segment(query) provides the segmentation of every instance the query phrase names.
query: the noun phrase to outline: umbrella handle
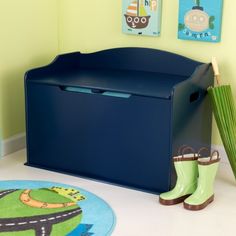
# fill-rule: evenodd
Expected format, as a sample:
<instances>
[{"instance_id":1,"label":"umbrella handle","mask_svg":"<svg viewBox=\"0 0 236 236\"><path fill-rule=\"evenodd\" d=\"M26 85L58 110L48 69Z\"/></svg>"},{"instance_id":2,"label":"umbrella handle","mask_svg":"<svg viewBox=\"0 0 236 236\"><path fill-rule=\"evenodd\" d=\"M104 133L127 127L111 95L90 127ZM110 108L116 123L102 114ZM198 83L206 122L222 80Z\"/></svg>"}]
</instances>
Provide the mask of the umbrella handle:
<instances>
[{"instance_id":1,"label":"umbrella handle","mask_svg":"<svg viewBox=\"0 0 236 236\"><path fill-rule=\"evenodd\" d=\"M214 75L215 78L217 82L217 86L218 85L222 84L220 82L220 74L218 65L217 61L215 57L212 57L212 62L211 62L213 67Z\"/></svg>"}]
</instances>

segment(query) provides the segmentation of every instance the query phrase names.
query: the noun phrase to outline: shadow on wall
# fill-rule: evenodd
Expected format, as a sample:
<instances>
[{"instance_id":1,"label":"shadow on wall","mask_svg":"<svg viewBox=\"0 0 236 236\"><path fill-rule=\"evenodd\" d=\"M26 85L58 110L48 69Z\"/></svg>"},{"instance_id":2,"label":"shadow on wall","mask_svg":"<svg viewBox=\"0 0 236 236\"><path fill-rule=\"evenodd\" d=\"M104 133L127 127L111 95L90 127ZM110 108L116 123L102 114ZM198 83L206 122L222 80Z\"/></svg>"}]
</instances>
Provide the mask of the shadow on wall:
<instances>
[{"instance_id":1,"label":"shadow on wall","mask_svg":"<svg viewBox=\"0 0 236 236\"><path fill-rule=\"evenodd\" d=\"M30 64L12 68L5 69L1 76L1 85L0 89L1 101L1 135L2 139L6 139L16 134L25 132L25 117L24 84L24 76L26 71L33 68L42 66L51 63L52 59L44 58L36 58L30 62Z\"/></svg>"}]
</instances>

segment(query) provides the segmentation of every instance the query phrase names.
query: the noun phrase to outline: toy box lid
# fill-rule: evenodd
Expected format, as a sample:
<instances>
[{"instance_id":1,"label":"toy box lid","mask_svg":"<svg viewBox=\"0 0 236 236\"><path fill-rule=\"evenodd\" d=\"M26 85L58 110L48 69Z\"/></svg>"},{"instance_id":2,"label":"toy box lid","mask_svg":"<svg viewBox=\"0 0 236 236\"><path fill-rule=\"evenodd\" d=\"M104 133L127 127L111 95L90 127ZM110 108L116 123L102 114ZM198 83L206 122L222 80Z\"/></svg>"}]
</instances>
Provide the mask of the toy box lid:
<instances>
[{"instance_id":1,"label":"toy box lid","mask_svg":"<svg viewBox=\"0 0 236 236\"><path fill-rule=\"evenodd\" d=\"M94 89L106 91L125 93L136 95L169 99L174 86L179 83L187 79L187 77L174 75L157 73L137 71L110 70L109 70L88 70L82 70L66 72L56 75L52 75L41 77L34 81L34 82L67 87L74 87Z\"/></svg>"},{"instance_id":2,"label":"toy box lid","mask_svg":"<svg viewBox=\"0 0 236 236\"><path fill-rule=\"evenodd\" d=\"M78 52L61 55L56 58L53 63L45 67L29 71L25 76L28 81L53 85L85 88L124 93L135 95L153 97L167 99L171 97L174 86L190 78L198 66L203 64L179 55L163 51L153 49L137 48L117 48L93 53L83 54Z\"/></svg>"}]
</instances>

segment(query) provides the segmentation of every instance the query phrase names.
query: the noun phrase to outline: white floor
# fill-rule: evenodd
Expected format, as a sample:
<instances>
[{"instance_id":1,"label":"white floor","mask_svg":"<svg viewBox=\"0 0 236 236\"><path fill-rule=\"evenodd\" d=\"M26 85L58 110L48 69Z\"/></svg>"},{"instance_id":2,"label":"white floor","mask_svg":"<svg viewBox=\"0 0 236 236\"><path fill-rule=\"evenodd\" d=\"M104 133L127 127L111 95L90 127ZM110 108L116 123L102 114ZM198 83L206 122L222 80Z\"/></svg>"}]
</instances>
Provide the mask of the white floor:
<instances>
[{"instance_id":1,"label":"white floor","mask_svg":"<svg viewBox=\"0 0 236 236\"><path fill-rule=\"evenodd\" d=\"M220 167L215 185L215 201L204 210L197 212L186 211L181 204L169 207L161 206L158 202L158 196L146 193L110 185L75 177L24 166L25 158L25 149L7 156L0 160L0 180L42 180L59 182L78 186L92 192L105 200L112 206L117 218L117 224L112 235L117 236L186 236L225 236L236 236L236 182L233 177L231 170L228 164L222 163Z\"/></svg>"}]
</instances>

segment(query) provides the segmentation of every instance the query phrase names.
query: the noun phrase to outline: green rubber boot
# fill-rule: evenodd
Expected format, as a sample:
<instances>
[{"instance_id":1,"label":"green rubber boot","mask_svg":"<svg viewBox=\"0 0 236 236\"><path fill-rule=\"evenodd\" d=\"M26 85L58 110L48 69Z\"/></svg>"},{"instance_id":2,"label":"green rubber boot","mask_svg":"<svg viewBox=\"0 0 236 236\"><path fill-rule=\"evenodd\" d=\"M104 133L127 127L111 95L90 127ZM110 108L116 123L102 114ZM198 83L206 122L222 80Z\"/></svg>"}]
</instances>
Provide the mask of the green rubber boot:
<instances>
[{"instance_id":1,"label":"green rubber boot","mask_svg":"<svg viewBox=\"0 0 236 236\"><path fill-rule=\"evenodd\" d=\"M183 149L182 155L177 156L173 158L175 168L177 176L177 181L175 186L171 191L160 194L159 201L161 204L166 205L172 205L177 204L182 202L188 197L195 191L197 187L198 169L197 160L197 156L192 148L187 147ZM189 154L183 154L187 151L191 151L191 153Z\"/></svg>"},{"instance_id":2,"label":"green rubber boot","mask_svg":"<svg viewBox=\"0 0 236 236\"><path fill-rule=\"evenodd\" d=\"M204 208L214 200L214 192L213 187L215 178L219 164L220 159L218 151L214 151L211 156L210 158L199 158L198 160L199 178L198 182L198 186L195 192L189 197L184 201L184 208L190 210L200 210ZM216 154L216 158L213 159L213 158Z\"/></svg>"}]
</instances>

